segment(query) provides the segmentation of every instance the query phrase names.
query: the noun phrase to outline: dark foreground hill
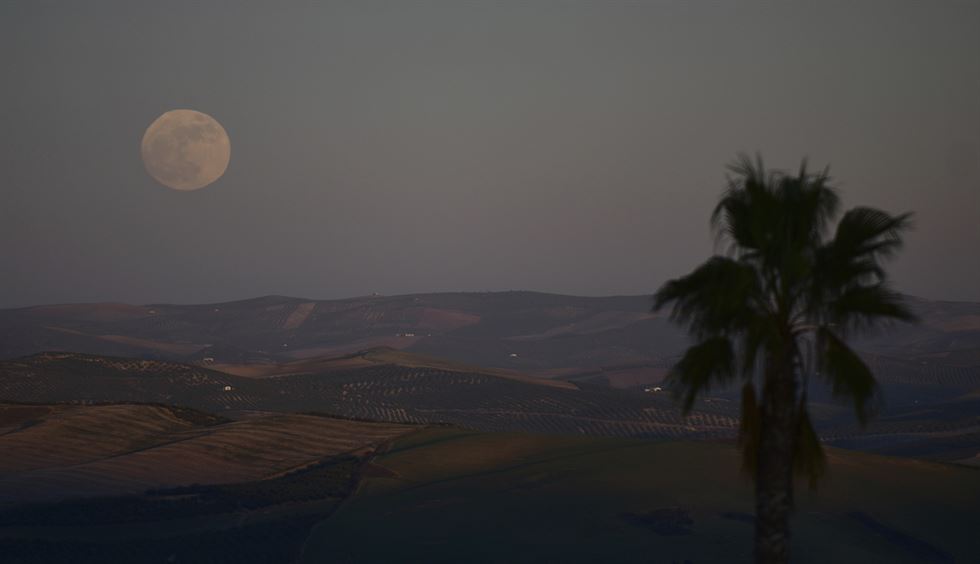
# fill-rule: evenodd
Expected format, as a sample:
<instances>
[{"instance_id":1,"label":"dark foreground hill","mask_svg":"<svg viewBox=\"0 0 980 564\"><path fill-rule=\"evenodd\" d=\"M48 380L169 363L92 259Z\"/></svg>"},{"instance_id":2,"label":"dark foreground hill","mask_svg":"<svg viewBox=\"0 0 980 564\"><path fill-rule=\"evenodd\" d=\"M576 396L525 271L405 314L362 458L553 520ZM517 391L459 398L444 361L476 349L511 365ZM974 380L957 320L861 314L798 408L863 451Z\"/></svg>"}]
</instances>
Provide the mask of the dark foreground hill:
<instances>
[{"instance_id":1,"label":"dark foreground hill","mask_svg":"<svg viewBox=\"0 0 980 564\"><path fill-rule=\"evenodd\" d=\"M1 444L6 454L0 475L0 552L5 563L205 563L265 564L291 562L749 562L752 536L752 487L738 471L737 452L729 444L470 432L446 427L412 428L301 416L260 417L234 422L200 412L145 405L83 406L0 406ZM831 449L829 478L818 492L799 491L794 527L795 562L951 563L977 561L975 527L980 518L980 472L968 468L890 458ZM43 434L52 449L29 450Z\"/></svg>"},{"instance_id":2,"label":"dark foreground hill","mask_svg":"<svg viewBox=\"0 0 980 564\"><path fill-rule=\"evenodd\" d=\"M303 562L381 562L396 561L457 562L751 562L752 530L752 485L738 472L739 456L732 446L709 443L655 443L629 440L477 434L446 430L431 430L397 439L391 449L373 461L382 470L370 477L350 503L328 521L315 527L306 545ZM830 449L830 477L816 493L800 488L794 526L794 563L852 562L931 563L974 562L980 560L974 533L980 514L980 471L930 463L893 459ZM383 543L370 542L380 534L387 540Z\"/></svg>"}]
</instances>

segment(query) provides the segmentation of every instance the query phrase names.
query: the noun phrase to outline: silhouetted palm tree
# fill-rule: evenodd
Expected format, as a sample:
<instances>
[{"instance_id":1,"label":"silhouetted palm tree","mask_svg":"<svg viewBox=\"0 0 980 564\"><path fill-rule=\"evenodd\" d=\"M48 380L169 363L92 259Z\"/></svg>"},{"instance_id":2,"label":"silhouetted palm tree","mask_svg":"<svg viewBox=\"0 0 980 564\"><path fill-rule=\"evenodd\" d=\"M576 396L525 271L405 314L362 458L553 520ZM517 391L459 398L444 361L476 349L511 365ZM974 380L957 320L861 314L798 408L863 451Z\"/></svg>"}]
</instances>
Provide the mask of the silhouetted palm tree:
<instances>
[{"instance_id":1,"label":"silhouetted palm tree","mask_svg":"<svg viewBox=\"0 0 980 564\"><path fill-rule=\"evenodd\" d=\"M711 218L719 242L728 243L726 256L713 256L688 275L665 283L654 296L654 312L672 303L671 319L686 326L695 341L672 370L671 379L687 413L699 395L713 386L743 382L740 440L746 466L754 475L756 488L756 561L764 564L788 562L794 471L810 476L812 486L824 469L824 456L807 411L808 376L813 375L827 382L835 396L852 399L858 420L865 424L874 408L877 384L871 371L845 340L883 320L913 320L913 316L889 285L881 263L902 247L901 233L910 226L910 214L895 216L864 206L848 210L830 233L839 208L839 198L829 183L828 172L808 173L805 160L797 175L765 170L760 156L754 161L743 154L729 169L728 186Z\"/></svg>"}]
</instances>

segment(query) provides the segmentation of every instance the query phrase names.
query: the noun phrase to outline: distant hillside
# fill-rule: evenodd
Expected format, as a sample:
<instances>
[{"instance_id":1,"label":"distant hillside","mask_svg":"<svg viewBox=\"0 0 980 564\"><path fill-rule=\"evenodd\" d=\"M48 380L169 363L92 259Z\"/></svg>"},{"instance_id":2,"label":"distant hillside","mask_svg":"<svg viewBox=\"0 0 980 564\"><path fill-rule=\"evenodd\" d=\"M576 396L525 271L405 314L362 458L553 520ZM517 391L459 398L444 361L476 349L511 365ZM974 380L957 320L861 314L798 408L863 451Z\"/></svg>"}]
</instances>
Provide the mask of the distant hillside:
<instances>
[{"instance_id":1,"label":"distant hillside","mask_svg":"<svg viewBox=\"0 0 980 564\"><path fill-rule=\"evenodd\" d=\"M276 296L226 303L198 305L172 305L74 304L0 310L0 358L15 358L43 351L58 350L96 354L224 364L279 364L314 358L330 358L377 347L387 347L480 367L501 369L533 376L597 382L621 388L639 388L659 382L686 343L686 337L663 316L651 315L649 296L579 297L530 292L498 292L494 293L449 293L367 297L322 301ZM929 367L980 368L980 304L913 300L924 321L921 325L896 327L858 343L867 352Z\"/></svg>"},{"instance_id":2,"label":"distant hillside","mask_svg":"<svg viewBox=\"0 0 980 564\"><path fill-rule=\"evenodd\" d=\"M659 379L667 362L685 343L683 336L663 318L649 314L649 297L588 298L527 292L426 294L388 297L380 296L324 301L272 296L236 302L201 305L155 305L89 304L44 306L0 311L0 358L13 358L50 350L186 361L213 359L218 363L285 362L317 357L332 357L376 347L389 347L480 366L518 371L539 376L598 376L606 369L628 385L644 383L629 371L647 367L647 381Z\"/></svg>"},{"instance_id":3,"label":"distant hillside","mask_svg":"<svg viewBox=\"0 0 980 564\"><path fill-rule=\"evenodd\" d=\"M506 369L481 367L387 347L376 347L340 356L326 356L274 363L270 362L258 363L204 363L210 368L230 374L258 378L263 378L290 375L329 372L346 369L383 365L394 365L410 368L424 368L474 374L481 374L543 386L568 389L579 389L575 384L562 380L531 377L520 372Z\"/></svg>"}]
</instances>

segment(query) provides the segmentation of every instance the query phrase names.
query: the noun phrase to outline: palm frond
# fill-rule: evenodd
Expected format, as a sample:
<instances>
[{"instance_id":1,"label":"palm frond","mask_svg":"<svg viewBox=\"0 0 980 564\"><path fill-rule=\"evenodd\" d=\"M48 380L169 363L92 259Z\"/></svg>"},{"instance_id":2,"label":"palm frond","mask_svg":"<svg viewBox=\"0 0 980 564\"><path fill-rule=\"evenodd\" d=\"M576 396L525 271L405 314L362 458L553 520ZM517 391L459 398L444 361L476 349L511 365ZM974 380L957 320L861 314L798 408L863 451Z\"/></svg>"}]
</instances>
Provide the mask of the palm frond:
<instances>
[{"instance_id":1,"label":"palm frond","mask_svg":"<svg viewBox=\"0 0 980 564\"><path fill-rule=\"evenodd\" d=\"M857 331L865 331L884 322L892 321L913 322L918 318L907 306L901 294L893 291L883 282L871 285L853 285L847 288L827 306L830 322L835 325L842 334L848 334Z\"/></svg>"},{"instance_id":2,"label":"palm frond","mask_svg":"<svg viewBox=\"0 0 980 564\"><path fill-rule=\"evenodd\" d=\"M780 206L783 213L780 230L784 241L805 247L822 237L831 222L838 213L840 202L836 189L830 185L829 169L815 175L807 172L805 159L797 176L785 176L780 179L779 188L777 192Z\"/></svg>"},{"instance_id":3,"label":"palm frond","mask_svg":"<svg viewBox=\"0 0 980 564\"><path fill-rule=\"evenodd\" d=\"M685 415L689 413L699 395L711 389L713 385L727 383L734 376L735 352L730 340L725 337L713 337L689 348L681 359L672 369L668 377L669 382L682 403Z\"/></svg>"},{"instance_id":4,"label":"palm frond","mask_svg":"<svg viewBox=\"0 0 980 564\"><path fill-rule=\"evenodd\" d=\"M778 182L779 173L775 171L766 172L761 155L757 155L755 161L745 153L740 153L735 161L726 168L735 175L727 177L727 187L711 216L711 223L716 235L716 243L727 239L730 244L730 253L742 256L757 253L768 248L772 235L770 227L779 216L779 206L775 193L775 188Z\"/></svg>"},{"instance_id":5,"label":"palm frond","mask_svg":"<svg viewBox=\"0 0 980 564\"><path fill-rule=\"evenodd\" d=\"M793 458L794 462L794 472L798 475L806 477L811 490L816 489L819 479L826 473L827 465L827 459L818 435L814 428L805 405L801 403L798 413L798 425Z\"/></svg>"},{"instance_id":6,"label":"palm frond","mask_svg":"<svg viewBox=\"0 0 980 564\"><path fill-rule=\"evenodd\" d=\"M894 216L877 209L866 207L858 207L850 210L841 218L831 244L841 259L854 259L869 258L876 261L893 256L903 245L902 233L912 228L912 214L908 213Z\"/></svg>"},{"instance_id":7,"label":"palm frond","mask_svg":"<svg viewBox=\"0 0 980 564\"><path fill-rule=\"evenodd\" d=\"M744 379L750 379L758 372L759 356L761 352L775 344L780 336L774 331L771 323L757 322L748 325L742 333L741 350L741 373Z\"/></svg>"},{"instance_id":8,"label":"palm frond","mask_svg":"<svg viewBox=\"0 0 980 564\"><path fill-rule=\"evenodd\" d=\"M760 288L755 272L751 267L729 258L717 256L711 258L688 275L665 283L654 296L653 311L658 311L672 303L671 320L686 326L698 339L723 333L740 331L759 315Z\"/></svg>"},{"instance_id":9,"label":"palm frond","mask_svg":"<svg viewBox=\"0 0 980 564\"><path fill-rule=\"evenodd\" d=\"M819 247L814 254L814 269L809 291L809 316L814 317L828 316L831 322L848 331L868 329L877 321L914 321L914 317L904 306L900 295L890 290L887 285L887 276L881 264L902 246L902 233L911 227L911 214L893 216L873 208L856 208L847 212L838 225L834 238Z\"/></svg>"},{"instance_id":10,"label":"palm frond","mask_svg":"<svg viewBox=\"0 0 980 564\"><path fill-rule=\"evenodd\" d=\"M850 398L853 403L855 413L860 424L866 425L876 409L875 403L878 398L878 387L872 371L850 347L827 327L821 327L817 332L818 362L819 374L830 384L832 393L837 398Z\"/></svg>"}]
</instances>

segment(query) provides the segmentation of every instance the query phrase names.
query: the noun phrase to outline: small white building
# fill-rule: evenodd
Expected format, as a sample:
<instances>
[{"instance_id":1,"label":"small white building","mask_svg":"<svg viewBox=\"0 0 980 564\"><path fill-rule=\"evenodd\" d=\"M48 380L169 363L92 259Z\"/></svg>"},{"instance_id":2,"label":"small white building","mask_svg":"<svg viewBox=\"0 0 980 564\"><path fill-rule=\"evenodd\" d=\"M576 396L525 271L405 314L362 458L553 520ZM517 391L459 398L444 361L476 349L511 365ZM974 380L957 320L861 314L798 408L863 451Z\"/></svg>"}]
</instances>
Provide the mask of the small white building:
<instances>
[{"instance_id":1,"label":"small white building","mask_svg":"<svg viewBox=\"0 0 980 564\"><path fill-rule=\"evenodd\" d=\"M227 392L233 391L233 387L229 385L227 385L224 387L224 391Z\"/></svg>"}]
</instances>

